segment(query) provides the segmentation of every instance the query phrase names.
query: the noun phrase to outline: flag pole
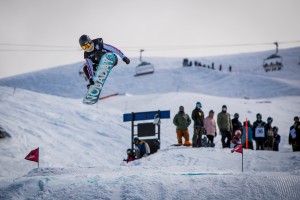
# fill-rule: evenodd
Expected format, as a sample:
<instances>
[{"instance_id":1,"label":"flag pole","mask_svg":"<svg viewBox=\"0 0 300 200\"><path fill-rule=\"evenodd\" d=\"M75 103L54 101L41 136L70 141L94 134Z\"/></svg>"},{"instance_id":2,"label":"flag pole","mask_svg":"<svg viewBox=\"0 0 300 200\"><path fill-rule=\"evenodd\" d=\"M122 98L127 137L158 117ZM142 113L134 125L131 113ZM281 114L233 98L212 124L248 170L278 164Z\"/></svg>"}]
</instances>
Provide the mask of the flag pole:
<instances>
[{"instance_id":1,"label":"flag pole","mask_svg":"<svg viewBox=\"0 0 300 200\"><path fill-rule=\"evenodd\" d=\"M248 149L248 120L246 117L246 149Z\"/></svg>"},{"instance_id":2,"label":"flag pole","mask_svg":"<svg viewBox=\"0 0 300 200\"><path fill-rule=\"evenodd\" d=\"M242 153L242 173L243 171L243 151Z\"/></svg>"},{"instance_id":3,"label":"flag pole","mask_svg":"<svg viewBox=\"0 0 300 200\"><path fill-rule=\"evenodd\" d=\"M40 155L39 150L39 146L38 149L38 169L39 167L39 153Z\"/></svg>"}]
</instances>

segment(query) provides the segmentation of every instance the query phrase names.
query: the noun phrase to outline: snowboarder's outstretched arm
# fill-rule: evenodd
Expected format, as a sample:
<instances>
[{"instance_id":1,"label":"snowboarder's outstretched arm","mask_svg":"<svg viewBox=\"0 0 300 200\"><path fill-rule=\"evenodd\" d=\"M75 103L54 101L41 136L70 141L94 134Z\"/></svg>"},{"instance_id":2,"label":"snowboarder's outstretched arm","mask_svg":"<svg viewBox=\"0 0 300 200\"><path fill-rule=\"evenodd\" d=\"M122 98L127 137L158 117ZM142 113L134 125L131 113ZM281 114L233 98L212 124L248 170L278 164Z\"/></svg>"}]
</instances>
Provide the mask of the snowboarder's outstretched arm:
<instances>
[{"instance_id":1,"label":"snowboarder's outstretched arm","mask_svg":"<svg viewBox=\"0 0 300 200\"><path fill-rule=\"evenodd\" d=\"M110 45L104 43L103 45L103 49L107 50L118 55L126 64L129 64L130 62L130 60L118 49L117 48Z\"/></svg>"}]
</instances>

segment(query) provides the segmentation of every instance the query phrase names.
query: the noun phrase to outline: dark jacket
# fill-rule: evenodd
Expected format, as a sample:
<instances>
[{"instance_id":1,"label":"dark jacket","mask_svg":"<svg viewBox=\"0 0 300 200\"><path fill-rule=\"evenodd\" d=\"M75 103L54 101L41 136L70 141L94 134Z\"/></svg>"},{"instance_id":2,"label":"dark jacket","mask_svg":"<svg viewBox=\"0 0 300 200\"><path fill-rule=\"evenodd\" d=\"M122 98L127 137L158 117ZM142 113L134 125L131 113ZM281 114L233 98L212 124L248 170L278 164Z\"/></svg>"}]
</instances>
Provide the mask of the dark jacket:
<instances>
[{"instance_id":1,"label":"dark jacket","mask_svg":"<svg viewBox=\"0 0 300 200\"><path fill-rule=\"evenodd\" d=\"M270 123L267 123L266 126L267 136L271 136L269 137L273 136L273 134L272 127Z\"/></svg>"},{"instance_id":2,"label":"dark jacket","mask_svg":"<svg viewBox=\"0 0 300 200\"><path fill-rule=\"evenodd\" d=\"M203 111L199 108L196 107L192 112L192 118L194 122L194 128L199 128L204 127L204 115Z\"/></svg>"},{"instance_id":3,"label":"dark jacket","mask_svg":"<svg viewBox=\"0 0 300 200\"><path fill-rule=\"evenodd\" d=\"M281 136L279 134L275 134L277 135L274 135L274 144L279 144L281 140Z\"/></svg>"},{"instance_id":4,"label":"dark jacket","mask_svg":"<svg viewBox=\"0 0 300 200\"><path fill-rule=\"evenodd\" d=\"M232 120L233 134L234 134L236 130L242 130L242 123L237 119L239 118L235 118L233 119Z\"/></svg>"},{"instance_id":5,"label":"dark jacket","mask_svg":"<svg viewBox=\"0 0 300 200\"><path fill-rule=\"evenodd\" d=\"M260 120L261 121L256 120L253 124L253 126L254 140L261 139L265 139L267 138L267 134L266 123L264 121ZM257 130L261 129L260 130L260 131ZM260 133L262 134L259 134Z\"/></svg>"},{"instance_id":6,"label":"dark jacket","mask_svg":"<svg viewBox=\"0 0 300 200\"><path fill-rule=\"evenodd\" d=\"M274 151L279 151L279 145L281 138L279 134L275 134L277 135L274 135L273 150Z\"/></svg>"},{"instance_id":7,"label":"dark jacket","mask_svg":"<svg viewBox=\"0 0 300 200\"><path fill-rule=\"evenodd\" d=\"M84 59L90 59L94 65L98 65L101 59L101 58L105 53L110 52L111 52L118 55L119 56L123 59L125 56L120 50L115 47L112 46L104 43L103 42L102 38L98 38L93 40L92 40L94 44L94 50L90 52L84 52Z\"/></svg>"},{"instance_id":8,"label":"dark jacket","mask_svg":"<svg viewBox=\"0 0 300 200\"><path fill-rule=\"evenodd\" d=\"M290 127L289 140L289 144L295 144L297 142L298 145L300 145L300 122L298 123L296 123ZM293 130L294 136L294 138L293 138L291 133Z\"/></svg>"}]
</instances>

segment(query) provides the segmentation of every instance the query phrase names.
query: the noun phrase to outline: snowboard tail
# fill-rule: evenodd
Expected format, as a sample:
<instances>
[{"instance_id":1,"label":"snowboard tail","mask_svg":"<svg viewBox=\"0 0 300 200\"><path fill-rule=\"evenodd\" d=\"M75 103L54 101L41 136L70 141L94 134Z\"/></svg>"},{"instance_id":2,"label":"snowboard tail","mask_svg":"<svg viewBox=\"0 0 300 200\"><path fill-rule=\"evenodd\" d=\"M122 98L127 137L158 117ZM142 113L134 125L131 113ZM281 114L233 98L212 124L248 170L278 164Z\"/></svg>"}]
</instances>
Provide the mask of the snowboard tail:
<instances>
[{"instance_id":1,"label":"snowboard tail","mask_svg":"<svg viewBox=\"0 0 300 200\"><path fill-rule=\"evenodd\" d=\"M107 53L103 55L98 66L98 68L93 79L95 84L90 86L86 95L83 100L83 103L89 105L97 103L97 102L99 99L100 94L107 78L112 68L116 65L117 61L117 58L115 54L111 53Z\"/></svg>"}]
</instances>

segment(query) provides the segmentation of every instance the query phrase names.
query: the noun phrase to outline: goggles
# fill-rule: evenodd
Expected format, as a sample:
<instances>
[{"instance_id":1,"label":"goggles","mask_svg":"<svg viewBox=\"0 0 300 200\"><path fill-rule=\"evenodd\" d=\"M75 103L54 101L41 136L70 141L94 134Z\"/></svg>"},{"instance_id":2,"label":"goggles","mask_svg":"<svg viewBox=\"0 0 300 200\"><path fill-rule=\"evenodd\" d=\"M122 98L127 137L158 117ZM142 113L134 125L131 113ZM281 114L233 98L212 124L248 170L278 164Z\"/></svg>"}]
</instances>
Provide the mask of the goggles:
<instances>
[{"instance_id":1,"label":"goggles","mask_svg":"<svg viewBox=\"0 0 300 200\"><path fill-rule=\"evenodd\" d=\"M92 41L91 41L86 44L82 46L81 46L83 50L85 50L91 46L92 45Z\"/></svg>"}]
</instances>

